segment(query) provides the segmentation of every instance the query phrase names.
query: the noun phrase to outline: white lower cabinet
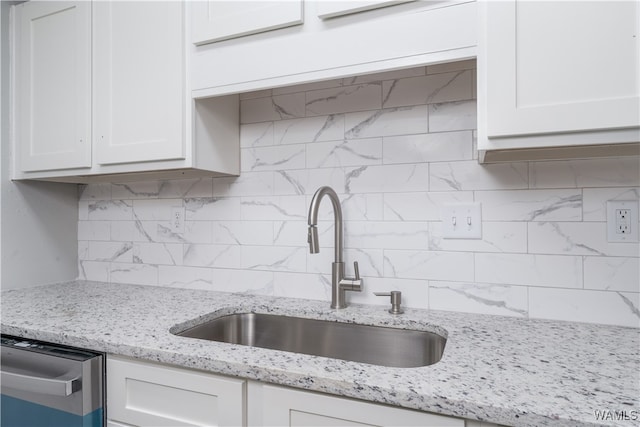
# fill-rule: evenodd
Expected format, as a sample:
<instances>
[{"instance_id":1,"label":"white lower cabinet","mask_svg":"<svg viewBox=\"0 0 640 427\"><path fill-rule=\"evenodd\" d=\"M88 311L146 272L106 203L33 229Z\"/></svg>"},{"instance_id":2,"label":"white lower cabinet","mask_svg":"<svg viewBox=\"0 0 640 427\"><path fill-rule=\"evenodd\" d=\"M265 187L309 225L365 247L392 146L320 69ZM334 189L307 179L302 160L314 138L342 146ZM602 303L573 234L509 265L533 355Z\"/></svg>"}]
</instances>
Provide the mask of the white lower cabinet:
<instances>
[{"instance_id":1,"label":"white lower cabinet","mask_svg":"<svg viewBox=\"0 0 640 427\"><path fill-rule=\"evenodd\" d=\"M245 396L246 380L231 378L157 364L110 356L107 360L107 416L113 426L127 425L136 426L190 426L245 425Z\"/></svg>"},{"instance_id":2,"label":"white lower cabinet","mask_svg":"<svg viewBox=\"0 0 640 427\"><path fill-rule=\"evenodd\" d=\"M462 419L377 404L351 399L269 385L259 384L251 382L249 392L249 398L251 402L249 416L249 425L281 426L299 427L308 426L408 426L453 426L464 427L466 422Z\"/></svg>"},{"instance_id":3,"label":"white lower cabinet","mask_svg":"<svg viewBox=\"0 0 640 427\"><path fill-rule=\"evenodd\" d=\"M496 425L374 403L274 385L149 362L145 362L117 356L109 356L107 360L107 427L206 426L289 426L293 427L316 426L401 426L444 427L448 426L467 427L495 427Z\"/></svg>"}]
</instances>

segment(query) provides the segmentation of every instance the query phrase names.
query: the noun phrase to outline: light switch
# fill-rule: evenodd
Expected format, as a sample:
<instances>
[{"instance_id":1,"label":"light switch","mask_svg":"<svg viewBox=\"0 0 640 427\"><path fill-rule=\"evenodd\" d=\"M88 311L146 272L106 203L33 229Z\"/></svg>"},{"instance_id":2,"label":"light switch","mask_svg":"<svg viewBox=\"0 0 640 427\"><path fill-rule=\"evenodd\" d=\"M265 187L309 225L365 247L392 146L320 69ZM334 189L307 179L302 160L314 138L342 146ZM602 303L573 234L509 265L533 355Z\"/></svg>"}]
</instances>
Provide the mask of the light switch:
<instances>
[{"instance_id":1,"label":"light switch","mask_svg":"<svg viewBox=\"0 0 640 427\"><path fill-rule=\"evenodd\" d=\"M607 202L607 233L609 242L638 242L638 231L639 226L638 215L638 200L611 200Z\"/></svg>"},{"instance_id":2,"label":"light switch","mask_svg":"<svg viewBox=\"0 0 640 427\"><path fill-rule=\"evenodd\" d=\"M474 203L453 203L443 204L441 211L442 228L443 238L458 239L482 239L481 204L476 202Z\"/></svg>"}]
</instances>

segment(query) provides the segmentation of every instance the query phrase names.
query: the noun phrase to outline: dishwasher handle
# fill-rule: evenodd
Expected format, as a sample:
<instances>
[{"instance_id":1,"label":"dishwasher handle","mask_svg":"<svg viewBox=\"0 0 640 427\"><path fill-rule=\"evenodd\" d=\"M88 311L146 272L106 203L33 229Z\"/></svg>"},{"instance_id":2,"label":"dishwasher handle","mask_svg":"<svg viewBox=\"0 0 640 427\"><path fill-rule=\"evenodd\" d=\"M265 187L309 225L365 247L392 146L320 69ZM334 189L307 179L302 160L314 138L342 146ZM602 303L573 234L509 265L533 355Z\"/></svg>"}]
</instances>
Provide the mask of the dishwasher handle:
<instances>
[{"instance_id":1,"label":"dishwasher handle","mask_svg":"<svg viewBox=\"0 0 640 427\"><path fill-rule=\"evenodd\" d=\"M2 371L0 377L3 387L6 387L21 391L66 397L82 389L80 376L75 376L67 374L55 378L51 378L31 375L20 374L6 371Z\"/></svg>"}]
</instances>

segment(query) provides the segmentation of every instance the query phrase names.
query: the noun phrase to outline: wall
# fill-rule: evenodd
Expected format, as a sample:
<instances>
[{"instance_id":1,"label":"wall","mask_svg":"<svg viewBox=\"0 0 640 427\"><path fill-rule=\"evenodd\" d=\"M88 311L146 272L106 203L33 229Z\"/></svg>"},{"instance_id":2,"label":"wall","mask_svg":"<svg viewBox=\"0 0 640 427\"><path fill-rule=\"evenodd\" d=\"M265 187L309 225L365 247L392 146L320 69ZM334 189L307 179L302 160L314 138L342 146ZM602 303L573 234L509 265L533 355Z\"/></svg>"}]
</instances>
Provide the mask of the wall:
<instances>
[{"instance_id":1,"label":"wall","mask_svg":"<svg viewBox=\"0 0 640 427\"><path fill-rule=\"evenodd\" d=\"M81 194L78 226L80 278L329 300L333 237L330 202L322 201L321 253L310 255L306 243L308 202L319 185L330 185L340 194L345 218L345 256L349 275L352 262L358 260L366 291L348 294L349 301L388 305L387 299L374 297L371 292L399 289L407 306L438 309L640 326L639 244L607 243L605 228L605 201L609 199L638 199L640 192L639 158L624 158L479 165L474 147L476 116L474 60L464 62L257 92L241 96L242 175L238 178L90 185ZM481 201L484 237L480 240L442 239L439 206L444 202ZM172 231L169 221L173 207L186 208L185 232Z\"/></svg>"},{"instance_id":2,"label":"wall","mask_svg":"<svg viewBox=\"0 0 640 427\"><path fill-rule=\"evenodd\" d=\"M31 182L15 183L10 180L11 157L9 127L10 116L9 75L9 7L16 2L1 1L0 6L0 90L1 96L0 115L1 129L0 140L0 287L4 290L57 282L74 279L77 275L77 241L78 195L76 186L70 185Z\"/></svg>"}]
</instances>

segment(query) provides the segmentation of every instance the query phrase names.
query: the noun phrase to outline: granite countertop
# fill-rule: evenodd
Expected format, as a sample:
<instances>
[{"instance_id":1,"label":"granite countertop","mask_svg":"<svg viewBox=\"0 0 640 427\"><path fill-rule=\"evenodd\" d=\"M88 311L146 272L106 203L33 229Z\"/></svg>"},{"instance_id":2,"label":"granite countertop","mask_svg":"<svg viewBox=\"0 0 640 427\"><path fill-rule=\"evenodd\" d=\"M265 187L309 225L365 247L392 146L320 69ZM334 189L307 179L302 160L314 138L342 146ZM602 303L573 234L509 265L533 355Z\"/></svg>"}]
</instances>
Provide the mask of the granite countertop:
<instances>
[{"instance_id":1,"label":"granite countertop","mask_svg":"<svg viewBox=\"0 0 640 427\"><path fill-rule=\"evenodd\" d=\"M4 291L1 295L2 333L10 334L207 371L459 417L517 426L568 425L633 425L639 421L596 420L595 411L617 411L629 417L640 416L640 329L565 322L530 320L508 317L407 309L403 316L390 316L386 306L351 305L345 310L332 311L326 302L195 290L78 281L27 289ZM178 337L168 332L172 328L183 329L220 315L247 311L427 330L448 334L448 340L442 360L432 366L417 368L391 368L285 352Z\"/></svg>"}]
</instances>

